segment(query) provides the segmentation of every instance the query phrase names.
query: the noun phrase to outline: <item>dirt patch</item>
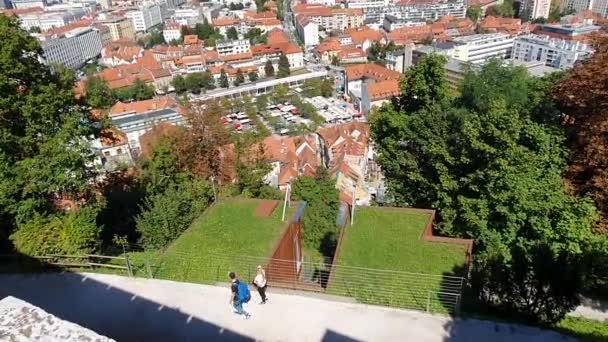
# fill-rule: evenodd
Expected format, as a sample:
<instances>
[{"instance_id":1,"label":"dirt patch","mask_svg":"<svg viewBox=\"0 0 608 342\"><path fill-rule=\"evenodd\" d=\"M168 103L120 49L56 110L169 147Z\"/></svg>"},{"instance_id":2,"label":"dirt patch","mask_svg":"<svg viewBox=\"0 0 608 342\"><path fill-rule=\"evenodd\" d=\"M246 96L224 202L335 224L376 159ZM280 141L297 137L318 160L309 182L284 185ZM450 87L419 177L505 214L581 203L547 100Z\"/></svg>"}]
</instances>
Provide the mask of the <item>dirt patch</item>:
<instances>
[{"instance_id":1,"label":"dirt patch","mask_svg":"<svg viewBox=\"0 0 608 342\"><path fill-rule=\"evenodd\" d=\"M261 200L255 210L254 215L260 217L267 217L271 215L274 210L278 205L279 201L275 200Z\"/></svg>"}]
</instances>

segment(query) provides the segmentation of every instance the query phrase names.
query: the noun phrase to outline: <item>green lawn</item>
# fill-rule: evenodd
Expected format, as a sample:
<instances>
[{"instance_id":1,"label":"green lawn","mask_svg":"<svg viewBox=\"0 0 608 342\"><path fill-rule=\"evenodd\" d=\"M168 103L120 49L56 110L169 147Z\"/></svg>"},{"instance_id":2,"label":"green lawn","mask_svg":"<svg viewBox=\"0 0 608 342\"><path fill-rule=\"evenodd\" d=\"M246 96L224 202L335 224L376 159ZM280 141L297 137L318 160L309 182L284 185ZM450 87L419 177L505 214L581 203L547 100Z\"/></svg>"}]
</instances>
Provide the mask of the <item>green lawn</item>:
<instances>
[{"instance_id":1,"label":"green lawn","mask_svg":"<svg viewBox=\"0 0 608 342\"><path fill-rule=\"evenodd\" d=\"M162 253L135 253L131 255L135 262L142 267L143 260L149 260L153 266L154 278L160 278L192 282L213 283L219 281L226 281L226 273L233 270L243 279L252 277L256 266L261 263L272 253L272 249L280 237L293 210L288 211L285 222L281 221L282 206L278 205L270 217L255 217L254 211L259 202L251 200L232 200L221 202L206 210L201 217L194 221L191 227L185 232Z\"/></svg>"},{"instance_id":2,"label":"green lawn","mask_svg":"<svg viewBox=\"0 0 608 342\"><path fill-rule=\"evenodd\" d=\"M465 257L465 246L424 241L420 237L430 214L383 208L358 208L355 213L355 225L347 226L337 264L339 265L332 274L331 292L355 297L362 302L403 307L426 308L429 302L433 311L451 310L458 298L450 294L437 294L441 292L458 292L460 282L458 278L449 278L457 271L462 271ZM375 270L358 269L350 267L366 268Z\"/></svg>"}]
</instances>

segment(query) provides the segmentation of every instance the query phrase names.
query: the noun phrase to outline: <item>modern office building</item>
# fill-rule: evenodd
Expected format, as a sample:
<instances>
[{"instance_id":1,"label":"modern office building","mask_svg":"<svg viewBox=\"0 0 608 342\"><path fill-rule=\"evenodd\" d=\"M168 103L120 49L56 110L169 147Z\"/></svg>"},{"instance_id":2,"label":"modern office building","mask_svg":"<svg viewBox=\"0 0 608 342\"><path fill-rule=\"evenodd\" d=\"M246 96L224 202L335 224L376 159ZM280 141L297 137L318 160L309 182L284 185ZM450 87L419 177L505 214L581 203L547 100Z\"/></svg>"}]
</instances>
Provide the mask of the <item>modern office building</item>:
<instances>
[{"instance_id":1,"label":"modern office building","mask_svg":"<svg viewBox=\"0 0 608 342\"><path fill-rule=\"evenodd\" d=\"M221 40L217 41L215 46L218 53L221 56L234 54L247 53L251 52L251 46L249 40L245 39L238 40Z\"/></svg>"},{"instance_id":2,"label":"modern office building","mask_svg":"<svg viewBox=\"0 0 608 342\"><path fill-rule=\"evenodd\" d=\"M520 15L524 10L530 20L541 18L548 18L551 8L551 0L523 0L520 4Z\"/></svg>"},{"instance_id":3,"label":"modern office building","mask_svg":"<svg viewBox=\"0 0 608 342\"><path fill-rule=\"evenodd\" d=\"M136 32L146 32L152 27L162 24L163 20L163 16L160 4L149 4L141 7L137 10L130 11L125 14L125 16L133 21L133 26Z\"/></svg>"},{"instance_id":4,"label":"modern office building","mask_svg":"<svg viewBox=\"0 0 608 342\"><path fill-rule=\"evenodd\" d=\"M447 53L450 57L473 64L481 64L492 58L499 58L501 59L510 58L513 45L514 38L506 34L500 33L493 33L491 34L480 34L458 37L453 39L454 47Z\"/></svg>"},{"instance_id":5,"label":"modern office building","mask_svg":"<svg viewBox=\"0 0 608 342\"><path fill-rule=\"evenodd\" d=\"M72 69L78 69L87 61L92 59L100 55L102 48L101 36L98 30L90 27L79 27L62 34L49 36L40 36L42 51L43 49L43 61L47 64L61 64Z\"/></svg>"},{"instance_id":6,"label":"modern office building","mask_svg":"<svg viewBox=\"0 0 608 342\"><path fill-rule=\"evenodd\" d=\"M131 40L135 40L135 30L133 25L133 21L129 18L121 17L105 17L97 19L97 22L106 26L109 27L111 36L113 41L122 39Z\"/></svg>"},{"instance_id":7,"label":"modern office building","mask_svg":"<svg viewBox=\"0 0 608 342\"><path fill-rule=\"evenodd\" d=\"M515 61L529 62L536 61L543 62L548 66L561 69L567 69L573 67L576 61L583 59L591 55L593 51L590 45L580 41L574 41L552 38L548 36L531 34L530 35L517 37L513 43L512 58Z\"/></svg>"},{"instance_id":8,"label":"modern office building","mask_svg":"<svg viewBox=\"0 0 608 342\"><path fill-rule=\"evenodd\" d=\"M21 9L38 7L41 8L48 6L48 4L46 0L11 0L12 6L15 9Z\"/></svg>"},{"instance_id":9,"label":"modern office building","mask_svg":"<svg viewBox=\"0 0 608 342\"><path fill-rule=\"evenodd\" d=\"M365 23L370 24L377 24L382 25L385 17L389 15L399 19L409 19L413 21L435 21L444 16L450 16L459 19L465 18L466 10L465 0L432 0L430 1L401 1L382 7L370 7L363 9L364 13Z\"/></svg>"}]
</instances>

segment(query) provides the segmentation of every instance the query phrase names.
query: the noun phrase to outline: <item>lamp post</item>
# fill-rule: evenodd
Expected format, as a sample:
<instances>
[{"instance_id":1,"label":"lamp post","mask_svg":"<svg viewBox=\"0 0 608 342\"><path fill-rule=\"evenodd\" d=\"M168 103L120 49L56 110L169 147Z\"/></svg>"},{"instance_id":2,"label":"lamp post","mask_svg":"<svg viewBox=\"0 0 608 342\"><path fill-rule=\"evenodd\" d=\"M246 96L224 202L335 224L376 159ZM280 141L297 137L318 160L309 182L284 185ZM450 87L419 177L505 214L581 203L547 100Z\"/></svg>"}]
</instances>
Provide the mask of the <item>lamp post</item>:
<instances>
[{"instance_id":1,"label":"lamp post","mask_svg":"<svg viewBox=\"0 0 608 342\"><path fill-rule=\"evenodd\" d=\"M356 202L356 185L353 184L352 200L351 209L351 227L354 223L354 217Z\"/></svg>"},{"instance_id":2,"label":"lamp post","mask_svg":"<svg viewBox=\"0 0 608 342\"><path fill-rule=\"evenodd\" d=\"M284 204L281 221L284 221L286 212L287 203L290 197L291 186L291 182L289 181L288 180L287 185L286 191L285 193Z\"/></svg>"},{"instance_id":3,"label":"lamp post","mask_svg":"<svg viewBox=\"0 0 608 342\"><path fill-rule=\"evenodd\" d=\"M214 203L218 202L217 201L217 196L215 187L214 182L214 176L210 176L210 181L211 179L212 186L214 197Z\"/></svg>"}]
</instances>

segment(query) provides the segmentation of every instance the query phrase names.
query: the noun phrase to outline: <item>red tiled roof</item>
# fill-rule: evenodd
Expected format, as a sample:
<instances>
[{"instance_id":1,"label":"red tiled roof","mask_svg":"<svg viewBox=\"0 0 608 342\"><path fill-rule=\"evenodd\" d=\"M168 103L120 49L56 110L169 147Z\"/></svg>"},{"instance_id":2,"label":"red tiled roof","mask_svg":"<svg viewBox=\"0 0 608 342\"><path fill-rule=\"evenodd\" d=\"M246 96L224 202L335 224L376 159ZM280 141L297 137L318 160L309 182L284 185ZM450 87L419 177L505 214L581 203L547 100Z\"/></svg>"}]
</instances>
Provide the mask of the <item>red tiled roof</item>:
<instances>
[{"instance_id":1,"label":"red tiled roof","mask_svg":"<svg viewBox=\"0 0 608 342\"><path fill-rule=\"evenodd\" d=\"M401 75L399 72L391 70L377 64L361 64L357 65L346 67L346 75L348 80L354 80L364 78L368 78L373 79L377 82L389 80L398 80Z\"/></svg>"},{"instance_id":2,"label":"red tiled roof","mask_svg":"<svg viewBox=\"0 0 608 342\"><path fill-rule=\"evenodd\" d=\"M140 101L136 101L128 103L118 102L111 107L109 115L112 116L130 112L141 113L147 112L152 110L168 108L176 106L177 104L176 100L170 97L163 96L165 97L158 97L147 100Z\"/></svg>"},{"instance_id":3,"label":"red tiled roof","mask_svg":"<svg viewBox=\"0 0 608 342\"><path fill-rule=\"evenodd\" d=\"M344 33L350 36L354 43L360 44L367 40L373 41L377 40L381 40L384 38L383 34L379 31L370 28L366 26L361 27L353 28L345 28Z\"/></svg>"},{"instance_id":4,"label":"red tiled roof","mask_svg":"<svg viewBox=\"0 0 608 342\"><path fill-rule=\"evenodd\" d=\"M92 19L81 19L72 22L60 27L54 27L46 31L45 34L50 35L58 34L62 34L67 32L76 28L87 27L91 25L93 21Z\"/></svg>"},{"instance_id":5,"label":"red tiled roof","mask_svg":"<svg viewBox=\"0 0 608 342\"><path fill-rule=\"evenodd\" d=\"M251 52L247 52L245 53L241 53L225 55L221 57L225 62L232 62L242 60L252 59L252 57L253 57Z\"/></svg>"},{"instance_id":6,"label":"red tiled roof","mask_svg":"<svg viewBox=\"0 0 608 342\"><path fill-rule=\"evenodd\" d=\"M390 97L399 95L399 82L396 80L389 80L385 81L372 83L367 84L368 97L373 101L390 98Z\"/></svg>"},{"instance_id":7,"label":"red tiled roof","mask_svg":"<svg viewBox=\"0 0 608 342\"><path fill-rule=\"evenodd\" d=\"M267 42L278 43L282 43L289 42L289 39L285 33L281 30L277 28L275 28L268 32Z\"/></svg>"},{"instance_id":8,"label":"red tiled roof","mask_svg":"<svg viewBox=\"0 0 608 342\"><path fill-rule=\"evenodd\" d=\"M240 23L240 21L238 18L230 17L219 17L221 18L217 18L212 21L213 26L232 26L236 25Z\"/></svg>"}]
</instances>

